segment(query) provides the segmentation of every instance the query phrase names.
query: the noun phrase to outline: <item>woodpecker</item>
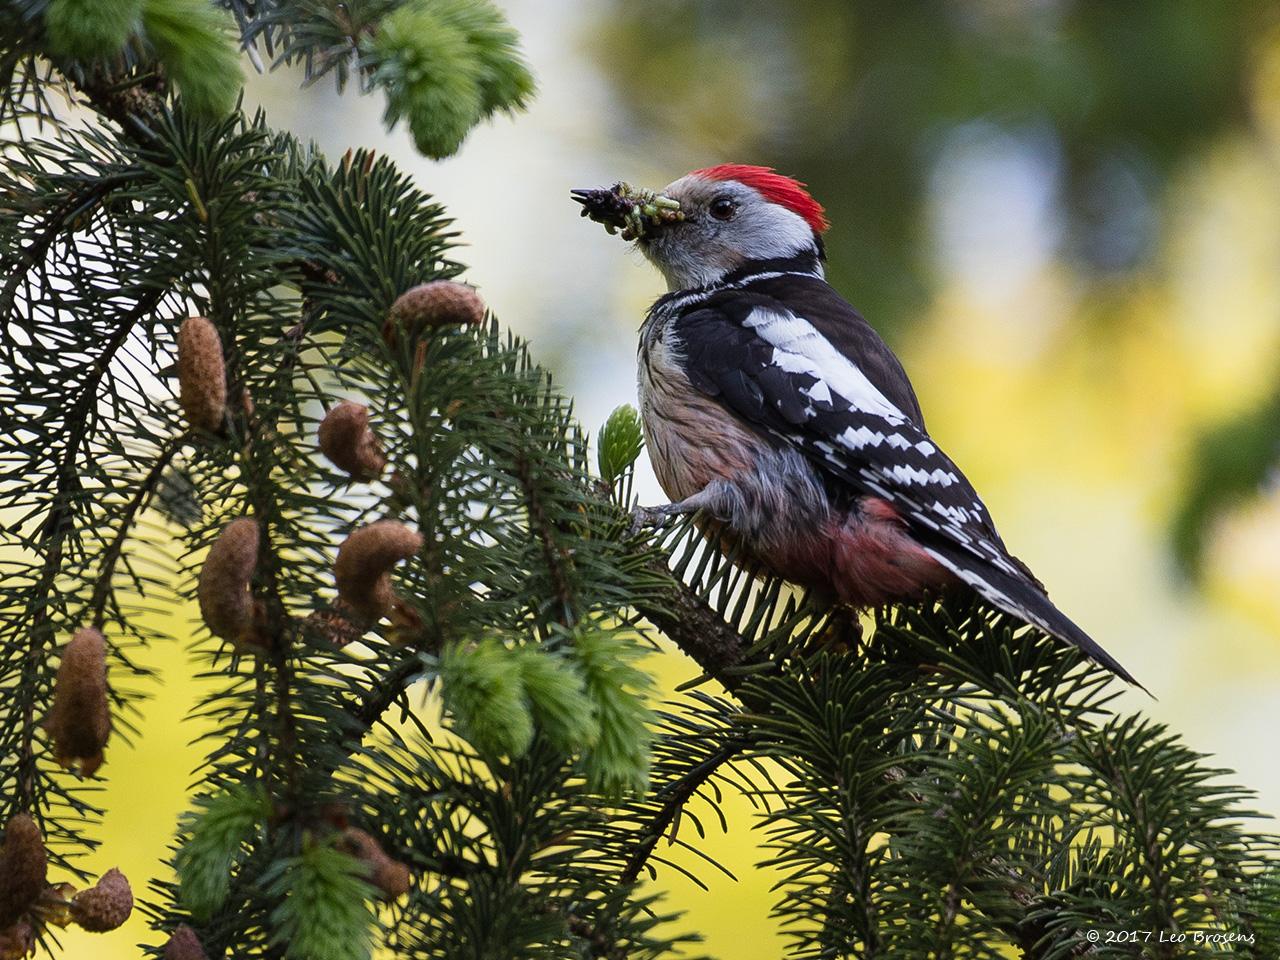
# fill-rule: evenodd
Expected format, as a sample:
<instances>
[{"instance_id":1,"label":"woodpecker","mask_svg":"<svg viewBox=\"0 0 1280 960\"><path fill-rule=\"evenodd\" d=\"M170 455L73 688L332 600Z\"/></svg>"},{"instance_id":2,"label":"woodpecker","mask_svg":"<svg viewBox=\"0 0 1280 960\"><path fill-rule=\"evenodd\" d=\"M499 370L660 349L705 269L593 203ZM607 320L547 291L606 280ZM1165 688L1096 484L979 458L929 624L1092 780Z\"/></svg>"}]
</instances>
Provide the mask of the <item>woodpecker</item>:
<instances>
[{"instance_id":1,"label":"woodpecker","mask_svg":"<svg viewBox=\"0 0 1280 960\"><path fill-rule=\"evenodd\" d=\"M727 164L696 170L654 193L627 186L572 191L584 214L634 242L665 277L669 291L652 305L640 329L638 391L643 428L655 473L671 503L653 510L657 516L696 512L708 517L757 563L790 582L818 589L839 603L855 608L920 598L926 592L962 583L1005 612L1073 645L1127 681L1136 683L1126 669L1051 602L1042 583L1005 547L988 510L964 474L928 434L916 394L901 363L869 323L824 280L826 212L801 183L765 166Z\"/></svg>"}]
</instances>

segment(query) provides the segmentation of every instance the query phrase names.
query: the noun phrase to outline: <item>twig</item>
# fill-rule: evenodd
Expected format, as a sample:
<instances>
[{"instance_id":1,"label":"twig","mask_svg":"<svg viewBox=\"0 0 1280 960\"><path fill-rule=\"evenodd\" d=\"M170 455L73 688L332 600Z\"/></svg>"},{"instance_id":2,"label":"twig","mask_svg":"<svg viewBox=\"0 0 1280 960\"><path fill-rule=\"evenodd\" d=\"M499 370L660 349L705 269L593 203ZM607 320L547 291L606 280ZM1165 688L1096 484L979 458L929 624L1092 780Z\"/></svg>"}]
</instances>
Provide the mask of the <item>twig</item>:
<instances>
[{"instance_id":1,"label":"twig","mask_svg":"<svg viewBox=\"0 0 1280 960\"><path fill-rule=\"evenodd\" d=\"M105 550L97 579L88 605L94 627L101 630L105 623L105 610L110 597L114 570L132 529L133 521L154 492L168 466L187 438L183 435L168 442L162 450L151 468L141 482L127 506L115 535Z\"/></svg>"},{"instance_id":2,"label":"twig","mask_svg":"<svg viewBox=\"0 0 1280 960\"><path fill-rule=\"evenodd\" d=\"M691 587L673 577L663 557L650 562L650 571L671 581L671 586L656 597L637 601L637 610L704 670L706 674L717 680L729 691L736 690L744 678L731 672L731 668L743 665L751 643L732 627Z\"/></svg>"},{"instance_id":3,"label":"twig","mask_svg":"<svg viewBox=\"0 0 1280 960\"><path fill-rule=\"evenodd\" d=\"M21 254L11 266L11 271L0 293L0 312L8 313L21 280L33 266L43 261L49 250L71 220L82 216L102 202L111 191L133 179L134 173L123 173L104 177L68 194L65 200L52 210L35 229L33 239L23 249Z\"/></svg>"},{"instance_id":4,"label":"twig","mask_svg":"<svg viewBox=\"0 0 1280 960\"><path fill-rule=\"evenodd\" d=\"M630 884L635 881L651 856L661 838L673 824L677 822L686 804L722 765L730 761L748 743L743 738L734 738L723 745L668 789L668 798L648 825L641 830L638 842L619 877L620 884Z\"/></svg>"},{"instance_id":5,"label":"twig","mask_svg":"<svg viewBox=\"0 0 1280 960\"><path fill-rule=\"evenodd\" d=\"M565 550L557 543L554 529L546 517L546 512L533 479L531 464L525 451L520 449L515 458L515 474L524 495L530 525L539 541L555 598L560 610L559 618L565 626L572 626L576 618L574 607L574 592L570 582L568 569L571 561ZM520 442L523 438L516 438L516 443Z\"/></svg>"},{"instance_id":6,"label":"twig","mask_svg":"<svg viewBox=\"0 0 1280 960\"><path fill-rule=\"evenodd\" d=\"M164 113L163 98L164 80L155 72L132 76L113 72L108 67L98 66L87 72L77 68L63 71L64 75L85 95L95 110L118 124L125 133L139 146L146 147L152 146L157 138L150 125Z\"/></svg>"}]
</instances>

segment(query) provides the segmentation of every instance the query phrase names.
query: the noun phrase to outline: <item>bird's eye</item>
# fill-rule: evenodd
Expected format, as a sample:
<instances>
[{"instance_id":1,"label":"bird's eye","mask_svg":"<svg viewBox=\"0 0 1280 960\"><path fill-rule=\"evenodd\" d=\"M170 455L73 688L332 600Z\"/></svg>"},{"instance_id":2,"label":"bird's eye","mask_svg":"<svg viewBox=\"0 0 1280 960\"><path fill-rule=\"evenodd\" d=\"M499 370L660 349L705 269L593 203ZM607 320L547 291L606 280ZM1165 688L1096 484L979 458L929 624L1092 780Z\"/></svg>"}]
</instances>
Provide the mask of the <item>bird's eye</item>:
<instances>
[{"instance_id":1,"label":"bird's eye","mask_svg":"<svg viewBox=\"0 0 1280 960\"><path fill-rule=\"evenodd\" d=\"M737 204L730 196L721 196L714 199L709 206L709 211L712 217L721 221L727 221L733 218L737 210Z\"/></svg>"}]
</instances>

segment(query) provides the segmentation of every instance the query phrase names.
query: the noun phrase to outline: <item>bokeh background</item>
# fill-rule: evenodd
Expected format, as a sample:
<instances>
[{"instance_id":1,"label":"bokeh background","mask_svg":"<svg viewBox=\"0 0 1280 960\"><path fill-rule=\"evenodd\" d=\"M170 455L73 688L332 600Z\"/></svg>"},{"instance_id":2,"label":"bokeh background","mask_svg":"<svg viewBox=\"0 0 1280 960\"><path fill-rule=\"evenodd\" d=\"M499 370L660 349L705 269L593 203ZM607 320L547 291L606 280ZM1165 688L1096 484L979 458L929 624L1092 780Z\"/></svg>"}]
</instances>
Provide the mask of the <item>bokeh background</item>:
<instances>
[{"instance_id":1,"label":"bokeh background","mask_svg":"<svg viewBox=\"0 0 1280 960\"><path fill-rule=\"evenodd\" d=\"M499 317L533 343L594 430L617 404L634 401L635 329L661 282L633 251L577 216L567 189L624 180L658 187L692 168L723 161L767 163L807 181L831 214L829 278L898 348L917 386L933 433L982 490L1008 542L1044 579L1061 605L1146 683L1157 699L1126 693L1126 704L1163 720L1257 791L1259 810L1280 814L1280 775L1273 735L1280 705L1280 497L1258 464L1280 448L1280 250L1280 17L1270 1L914 0L910 3L742 0L506 0L541 86L529 113L477 129L458 156L438 164L417 157L404 130L383 131L380 99L336 94L326 81L305 89L290 71L251 78L246 100L332 157L362 145L391 155L449 207L467 246L459 254ZM146 707L142 745L109 750L105 843L90 867L120 866L132 877L155 874L200 755L198 726L181 719L198 694L181 640L193 630L193 611L159 625L178 638L149 652L163 678ZM734 829L705 843L738 879L699 868L706 890L673 873L658 878L714 955L745 960L785 956L746 803L725 798ZM136 917L127 935L67 937L68 957L135 957L146 926ZM669 689L695 672L672 653L650 661ZM645 464L641 496L652 503L661 496ZM1238 494L1224 500L1203 493L1229 485Z\"/></svg>"}]
</instances>

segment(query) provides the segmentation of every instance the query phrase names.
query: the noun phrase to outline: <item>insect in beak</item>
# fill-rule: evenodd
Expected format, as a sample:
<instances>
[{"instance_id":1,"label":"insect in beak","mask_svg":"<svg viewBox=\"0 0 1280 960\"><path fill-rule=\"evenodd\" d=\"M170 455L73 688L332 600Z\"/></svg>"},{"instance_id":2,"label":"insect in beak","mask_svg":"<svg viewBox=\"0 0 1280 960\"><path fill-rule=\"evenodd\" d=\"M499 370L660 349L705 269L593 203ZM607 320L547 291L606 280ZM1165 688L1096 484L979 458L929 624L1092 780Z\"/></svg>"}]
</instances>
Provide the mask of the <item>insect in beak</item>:
<instances>
[{"instance_id":1,"label":"insect in beak","mask_svg":"<svg viewBox=\"0 0 1280 960\"><path fill-rule=\"evenodd\" d=\"M581 215L603 224L610 234L620 233L623 240L648 239L659 229L671 223L682 221L684 217L678 201L652 191L634 188L621 181L610 188L576 189L570 191L572 198L582 205Z\"/></svg>"}]
</instances>

